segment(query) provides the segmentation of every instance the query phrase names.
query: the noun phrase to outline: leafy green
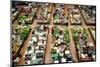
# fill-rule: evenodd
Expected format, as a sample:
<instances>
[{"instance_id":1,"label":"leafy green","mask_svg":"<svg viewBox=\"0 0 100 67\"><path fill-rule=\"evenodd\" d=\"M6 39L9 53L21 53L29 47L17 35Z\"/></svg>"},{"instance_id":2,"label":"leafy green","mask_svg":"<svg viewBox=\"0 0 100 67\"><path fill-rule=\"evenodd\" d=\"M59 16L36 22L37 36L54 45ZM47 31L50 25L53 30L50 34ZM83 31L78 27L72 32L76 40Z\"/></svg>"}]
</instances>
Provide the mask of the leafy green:
<instances>
[{"instance_id":1,"label":"leafy green","mask_svg":"<svg viewBox=\"0 0 100 67\"><path fill-rule=\"evenodd\" d=\"M20 34L21 41L22 40L24 40L28 34L29 32L29 28L27 27L26 26Z\"/></svg>"},{"instance_id":2,"label":"leafy green","mask_svg":"<svg viewBox=\"0 0 100 67\"><path fill-rule=\"evenodd\" d=\"M68 30L66 27L64 30L64 40L66 43L70 43L70 39L69 35Z\"/></svg>"},{"instance_id":3,"label":"leafy green","mask_svg":"<svg viewBox=\"0 0 100 67\"><path fill-rule=\"evenodd\" d=\"M19 16L18 18L20 22L24 22L22 21L25 20L25 16Z\"/></svg>"},{"instance_id":4,"label":"leafy green","mask_svg":"<svg viewBox=\"0 0 100 67\"><path fill-rule=\"evenodd\" d=\"M84 32L83 30L83 39L86 40L88 35L85 30Z\"/></svg>"},{"instance_id":5,"label":"leafy green","mask_svg":"<svg viewBox=\"0 0 100 67\"><path fill-rule=\"evenodd\" d=\"M56 25L54 28L53 35L54 37L58 37L59 35L60 30L59 29Z\"/></svg>"},{"instance_id":6,"label":"leafy green","mask_svg":"<svg viewBox=\"0 0 100 67\"><path fill-rule=\"evenodd\" d=\"M59 20L59 16L57 15L55 15L54 18L55 20Z\"/></svg>"}]
</instances>

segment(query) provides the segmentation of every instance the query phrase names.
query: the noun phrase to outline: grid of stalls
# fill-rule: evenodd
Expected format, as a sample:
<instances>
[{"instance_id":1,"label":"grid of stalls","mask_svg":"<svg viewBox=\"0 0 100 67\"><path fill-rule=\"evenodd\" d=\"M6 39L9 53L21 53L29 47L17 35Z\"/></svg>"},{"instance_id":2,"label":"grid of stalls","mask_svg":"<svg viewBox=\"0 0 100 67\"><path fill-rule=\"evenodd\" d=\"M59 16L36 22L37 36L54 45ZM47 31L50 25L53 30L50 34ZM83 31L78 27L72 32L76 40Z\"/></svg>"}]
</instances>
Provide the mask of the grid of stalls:
<instances>
[{"instance_id":1,"label":"grid of stalls","mask_svg":"<svg viewBox=\"0 0 100 67\"><path fill-rule=\"evenodd\" d=\"M43 64L62 63L67 63L78 62L83 61L81 62L88 61L95 61L96 54L95 51L96 50L95 47L95 24L91 24L90 22L87 21L93 21L95 17L95 11L95 7L91 6L79 6L75 5L59 4L44 3L30 2L17 2L15 7L12 8L12 17L14 16L15 19L13 20L12 29L13 33L12 34L12 52L13 54L11 55L15 55L13 58L13 63L16 65L22 65L39 64ZM90 13L87 17L89 18L87 19L84 17L89 13L85 11L85 9L92 11L93 15L94 14L91 18ZM90 23L90 24L86 24L86 22ZM91 20L88 20L89 19ZM19 44L16 44L17 43Z\"/></svg>"},{"instance_id":2,"label":"grid of stalls","mask_svg":"<svg viewBox=\"0 0 100 67\"><path fill-rule=\"evenodd\" d=\"M95 34L96 28L95 30L96 22L95 16L96 14L96 7L94 6L85 6L81 5L83 6L79 6L75 5L77 6L71 6L69 9L70 12L69 13L71 24L72 26L74 23L74 26L71 27L71 31L72 35L76 48L78 59L79 62L94 61L96 60L96 47L95 49L96 45L95 40L96 32ZM77 25L78 23L78 26L75 26L75 24Z\"/></svg>"}]
</instances>

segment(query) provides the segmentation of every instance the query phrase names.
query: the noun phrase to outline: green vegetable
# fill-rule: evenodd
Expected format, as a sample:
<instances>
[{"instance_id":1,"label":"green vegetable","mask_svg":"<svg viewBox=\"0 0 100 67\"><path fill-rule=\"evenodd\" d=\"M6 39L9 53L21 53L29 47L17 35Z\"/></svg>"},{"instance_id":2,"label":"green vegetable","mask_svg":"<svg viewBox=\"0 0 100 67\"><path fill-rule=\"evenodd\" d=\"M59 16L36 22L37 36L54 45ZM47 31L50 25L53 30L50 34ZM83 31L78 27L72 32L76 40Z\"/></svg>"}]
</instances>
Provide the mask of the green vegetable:
<instances>
[{"instance_id":1,"label":"green vegetable","mask_svg":"<svg viewBox=\"0 0 100 67\"><path fill-rule=\"evenodd\" d=\"M56 25L54 28L53 35L54 37L58 37L59 35L60 30L59 29Z\"/></svg>"},{"instance_id":2,"label":"green vegetable","mask_svg":"<svg viewBox=\"0 0 100 67\"><path fill-rule=\"evenodd\" d=\"M83 40L86 40L88 36L86 32L87 31L83 31Z\"/></svg>"},{"instance_id":3,"label":"green vegetable","mask_svg":"<svg viewBox=\"0 0 100 67\"><path fill-rule=\"evenodd\" d=\"M28 34L29 32L29 28L27 27L26 26L20 34L21 41L22 40L24 40Z\"/></svg>"},{"instance_id":4,"label":"green vegetable","mask_svg":"<svg viewBox=\"0 0 100 67\"><path fill-rule=\"evenodd\" d=\"M73 34L74 34L73 37L74 35L74 40L77 41L78 41L78 32L75 31Z\"/></svg>"},{"instance_id":5,"label":"green vegetable","mask_svg":"<svg viewBox=\"0 0 100 67\"><path fill-rule=\"evenodd\" d=\"M59 20L59 16L57 15L55 15L54 18L54 20Z\"/></svg>"},{"instance_id":6,"label":"green vegetable","mask_svg":"<svg viewBox=\"0 0 100 67\"><path fill-rule=\"evenodd\" d=\"M19 16L18 18L20 22L24 22L22 21L25 20L25 16Z\"/></svg>"},{"instance_id":7,"label":"green vegetable","mask_svg":"<svg viewBox=\"0 0 100 67\"><path fill-rule=\"evenodd\" d=\"M66 27L64 30L64 41L67 43L65 44L70 43L70 39L68 29Z\"/></svg>"}]
</instances>

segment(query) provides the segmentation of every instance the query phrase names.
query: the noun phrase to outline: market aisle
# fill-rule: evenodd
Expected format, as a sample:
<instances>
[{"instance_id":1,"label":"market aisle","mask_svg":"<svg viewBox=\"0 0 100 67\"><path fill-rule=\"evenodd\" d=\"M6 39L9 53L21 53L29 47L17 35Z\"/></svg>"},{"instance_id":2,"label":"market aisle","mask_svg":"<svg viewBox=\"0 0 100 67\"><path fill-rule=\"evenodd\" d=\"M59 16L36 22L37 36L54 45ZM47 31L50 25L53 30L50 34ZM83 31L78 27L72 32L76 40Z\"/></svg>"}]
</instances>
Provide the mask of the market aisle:
<instances>
[{"instance_id":1,"label":"market aisle","mask_svg":"<svg viewBox=\"0 0 100 67\"><path fill-rule=\"evenodd\" d=\"M46 48L45 59L44 63L48 64L53 62L51 56L51 49L54 45L52 43L52 26L54 25L53 22L53 16L54 8L52 4L52 8L51 19L50 17L51 21L49 27L48 37L47 42Z\"/></svg>"},{"instance_id":2,"label":"market aisle","mask_svg":"<svg viewBox=\"0 0 100 67\"><path fill-rule=\"evenodd\" d=\"M68 28L69 26L69 30L70 40L70 48L73 58L74 62L78 62L78 58L76 48L74 41L72 36L70 22Z\"/></svg>"},{"instance_id":3,"label":"market aisle","mask_svg":"<svg viewBox=\"0 0 100 67\"><path fill-rule=\"evenodd\" d=\"M51 44L52 40L52 32L50 28L49 29L48 38L46 47L45 60L46 65L47 64L52 63L51 52L50 54L51 50L51 46L52 48L53 46L52 42Z\"/></svg>"},{"instance_id":4,"label":"market aisle","mask_svg":"<svg viewBox=\"0 0 100 67\"><path fill-rule=\"evenodd\" d=\"M69 22L68 25L69 32L70 40L70 48L74 62L78 62L77 52L76 49L74 41L72 36L71 27L72 29L70 18L70 16L68 22ZM69 7L70 6L66 5L65 4L66 9L65 9L67 13L66 14L67 16L68 14L67 10L68 11L67 7Z\"/></svg>"},{"instance_id":5,"label":"market aisle","mask_svg":"<svg viewBox=\"0 0 100 67\"><path fill-rule=\"evenodd\" d=\"M69 27L69 31L70 39L70 48L74 62L78 62L78 58L76 48L72 35L71 31L71 27Z\"/></svg>"}]
</instances>

